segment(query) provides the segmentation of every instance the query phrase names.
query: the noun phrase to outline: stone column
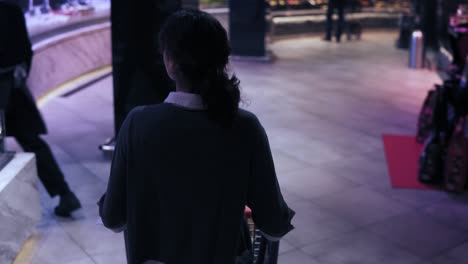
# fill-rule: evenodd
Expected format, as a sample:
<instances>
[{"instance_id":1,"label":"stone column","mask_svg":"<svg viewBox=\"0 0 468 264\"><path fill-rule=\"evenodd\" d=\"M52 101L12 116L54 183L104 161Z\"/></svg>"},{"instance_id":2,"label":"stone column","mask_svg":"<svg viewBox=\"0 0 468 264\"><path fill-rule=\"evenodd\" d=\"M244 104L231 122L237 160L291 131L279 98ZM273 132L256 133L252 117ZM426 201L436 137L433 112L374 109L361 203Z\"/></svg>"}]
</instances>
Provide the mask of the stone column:
<instances>
[{"instance_id":1,"label":"stone column","mask_svg":"<svg viewBox=\"0 0 468 264\"><path fill-rule=\"evenodd\" d=\"M141 105L161 103L173 88L173 84L166 73L162 57L158 50L157 36L166 18L181 7L181 0L142 0L138 1L120 0L113 0L111 8L112 33L113 72L114 90L114 103L115 131L116 135L128 113L135 107Z\"/></svg>"},{"instance_id":2,"label":"stone column","mask_svg":"<svg viewBox=\"0 0 468 264\"><path fill-rule=\"evenodd\" d=\"M182 8L197 9L199 8L199 0L182 0Z\"/></svg>"},{"instance_id":3,"label":"stone column","mask_svg":"<svg viewBox=\"0 0 468 264\"><path fill-rule=\"evenodd\" d=\"M229 24L230 34L230 38L233 54L235 56L242 56L262 58L267 57L265 44L266 30L265 8L266 8L265 0L229 0L230 13Z\"/></svg>"},{"instance_id":4,"label":"stone column","mask_svg":"<svg viewBox=\"0 0 468 264\"><path fill-rule=\"evenodd\" d=\"M426 47L430 47L436 49L437 45L437 22L438 24L437 17L438 19L437 12L437 0L424 0L421 6L421 26L424 33L424 38Z\"/></svg>"}]
</instances>

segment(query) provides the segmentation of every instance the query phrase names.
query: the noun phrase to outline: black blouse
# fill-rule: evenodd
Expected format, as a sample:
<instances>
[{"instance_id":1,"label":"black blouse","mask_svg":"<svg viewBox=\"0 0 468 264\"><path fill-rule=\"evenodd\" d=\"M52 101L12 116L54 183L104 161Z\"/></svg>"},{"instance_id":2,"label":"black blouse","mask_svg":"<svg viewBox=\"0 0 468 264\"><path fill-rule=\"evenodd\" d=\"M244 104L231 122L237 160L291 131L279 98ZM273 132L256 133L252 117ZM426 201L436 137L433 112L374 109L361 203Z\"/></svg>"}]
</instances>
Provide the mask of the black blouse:
<instances>
[{"instance_id":1,"label":"black blouse","mask_svg":"<svg viewBox=\"0 0 468 264\"><path fill-rule=\"evenodd\" d=\"M21 9L18 5L8 2L0 1L0 68L6 68L25 62L29 69L31 62L33 53L26 26L26 22Z\"/></svg>"},{"instance_id":2,"label":"black blouse","mask_svg":"<svg viewBox=\"0 0 468 264\"><path fill-rule=\"evenodd\" d=\"M254 221L261 231L272 237L281 237L293 229L291 222L294 212L288 208L282 197L276 176L272 157L266 133L254 114L240 109L233 126L228 129L219 126L211 119L206 111L195 111L168 103L164 103L159 105L140 107L132 111L124 123L119 133L106 195L99 202L99 212L105 226L112 229L124 228L127 252L128 264L139 264L151 260L167 264L208 263L227 264L235 262L244 208L247 204L252 210Z\"/></svg>"}]
</instances>

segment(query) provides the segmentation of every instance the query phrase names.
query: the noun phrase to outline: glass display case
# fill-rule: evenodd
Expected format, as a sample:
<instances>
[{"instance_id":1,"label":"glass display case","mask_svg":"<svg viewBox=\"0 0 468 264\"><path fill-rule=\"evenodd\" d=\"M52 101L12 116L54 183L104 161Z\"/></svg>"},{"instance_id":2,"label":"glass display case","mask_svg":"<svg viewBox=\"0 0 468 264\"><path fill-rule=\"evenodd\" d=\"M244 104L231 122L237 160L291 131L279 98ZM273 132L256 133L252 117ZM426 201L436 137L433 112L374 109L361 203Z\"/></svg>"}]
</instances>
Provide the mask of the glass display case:
<instances>
[{"instance_id":1,"label":"glass display case","mask_svg":"<svg viewBox=\"0 0 468 264\"><path fill-rule=\"evenodd\" d=\"M272 10L284 10L291 9L289 10L312 9L325 9L328 3L328 0L267 0L268 5L270 6ZM392 9L409 8L411 4L409 0L349 0L345 0L348 4L355 8L361 9L363 8L368 9L373 9L374 11L378 11L384 9Z\"/></svg>"},{"instance_id":2,"label":"glass display case","mask_svg":"<svg viewBox=\"0 0 468 264\"><path fill-rule=\"evenodd\" d=\"M218 8L227 8L228 6L228 0L200 0L200 7L201 9Z\"/></svg>"},{"instance_id":3,"label":"glass display case","mask_svg":"<svg viewBox=\"0 0 468 264\"><path fill-rule=\"evenodd\" d=\"M320 9L325 7L327 3L326 0L269 0L267 2L271 9L274 10L299 9Z\"/></svg>"},{"instance_id":4,"label":"glass display case","mask_svg":"<svg viewBox=\"0 0 468 264\"><path fill-rule=\"evenodd\" d=\"M24 10L30 36L33 42L58 34L73 30L83 26L104 22L108 22L110 18L110 0L42 0L38 1L28 0L26 9L24 1L21 3Z\"/></svg>"}]
</instances>

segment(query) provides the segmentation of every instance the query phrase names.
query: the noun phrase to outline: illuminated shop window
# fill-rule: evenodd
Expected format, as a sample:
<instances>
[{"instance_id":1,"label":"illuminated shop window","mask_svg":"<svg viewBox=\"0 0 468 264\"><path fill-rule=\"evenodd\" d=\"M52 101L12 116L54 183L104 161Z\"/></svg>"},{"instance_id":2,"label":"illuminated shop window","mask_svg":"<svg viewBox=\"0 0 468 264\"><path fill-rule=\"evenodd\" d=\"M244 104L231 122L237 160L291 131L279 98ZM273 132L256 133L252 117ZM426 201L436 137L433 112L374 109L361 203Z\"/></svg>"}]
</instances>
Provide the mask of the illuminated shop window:
<instances>
[{"instance_id":1,"label":"illuminated shop window","mask_svg":"<svg viewBox=\"0 0 468 264\"><path fill-rule=\"evenodd\" d=\"M212 8L224 8L228 6L228 1L230 0L200 0L200 7L201 9Z\"/></svg>"},{"instance_id":2,"label":"illuminated shop window","mask_svg":"<svg viewBox=\"0 0 468 264\"><path fill-rule=\"evenodd\" d=\"M328 3L328 0L267 0L267 2L273 10L278 9L321 9L325 8ZM410 7L410 0L355 0L348 2L353 2L354 7L367 8L372 8L373 10L380 11L377 9L388 8L406 8Z\"/></svg>"}]
</instances>

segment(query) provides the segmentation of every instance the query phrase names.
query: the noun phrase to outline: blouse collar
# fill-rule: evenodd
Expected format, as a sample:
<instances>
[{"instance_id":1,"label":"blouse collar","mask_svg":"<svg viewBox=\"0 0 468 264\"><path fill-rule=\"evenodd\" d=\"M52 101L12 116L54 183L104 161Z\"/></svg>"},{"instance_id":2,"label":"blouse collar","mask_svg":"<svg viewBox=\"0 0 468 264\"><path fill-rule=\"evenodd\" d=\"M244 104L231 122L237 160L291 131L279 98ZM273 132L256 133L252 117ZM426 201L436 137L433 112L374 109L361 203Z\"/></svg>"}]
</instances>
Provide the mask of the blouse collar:
<instances>
[{"instance_id":1,"label":"blouse collar","mask_svg":"<svg viewBox=\"0 0 468 264\"><path fill-rule=\"evenodd\" d=\"M176 105L176 106L190 110L206 110L206 107L204 106L202 97L199 95L191 93L179 92L170 92L168 96L165 100L164 102Z\"/></svg>"}]
</instances>

